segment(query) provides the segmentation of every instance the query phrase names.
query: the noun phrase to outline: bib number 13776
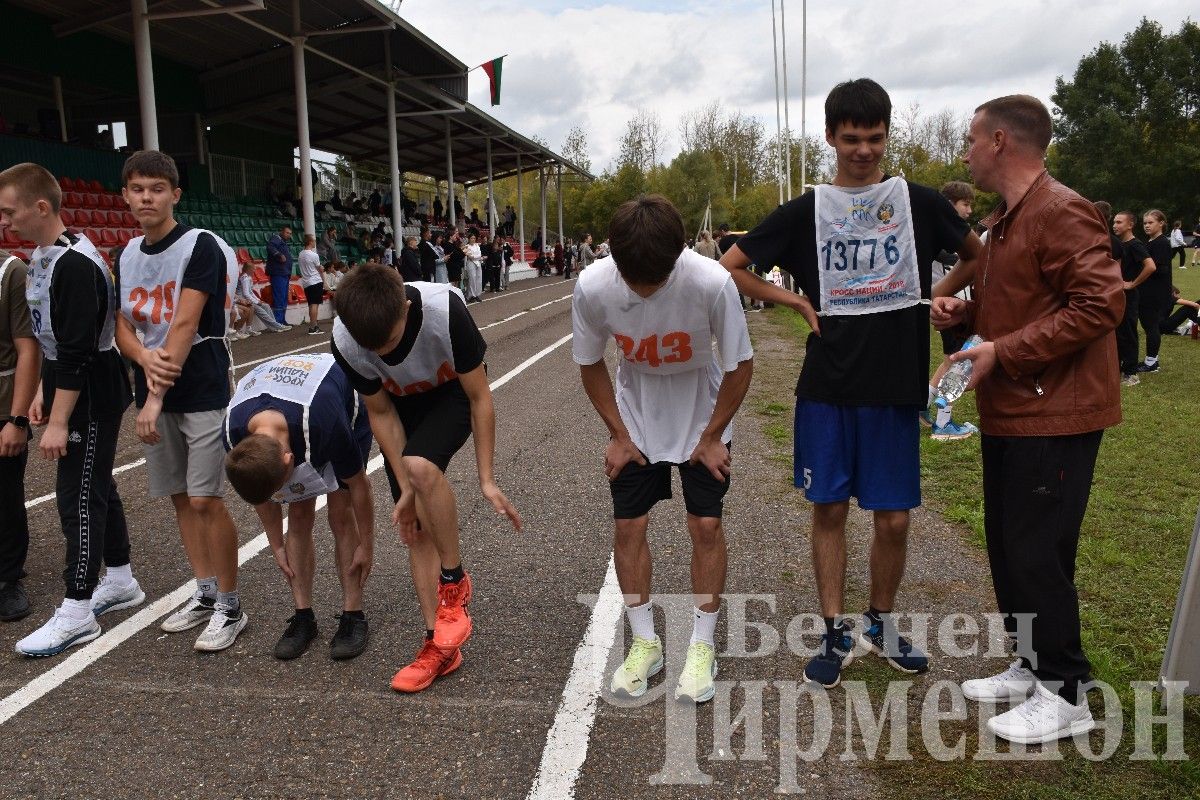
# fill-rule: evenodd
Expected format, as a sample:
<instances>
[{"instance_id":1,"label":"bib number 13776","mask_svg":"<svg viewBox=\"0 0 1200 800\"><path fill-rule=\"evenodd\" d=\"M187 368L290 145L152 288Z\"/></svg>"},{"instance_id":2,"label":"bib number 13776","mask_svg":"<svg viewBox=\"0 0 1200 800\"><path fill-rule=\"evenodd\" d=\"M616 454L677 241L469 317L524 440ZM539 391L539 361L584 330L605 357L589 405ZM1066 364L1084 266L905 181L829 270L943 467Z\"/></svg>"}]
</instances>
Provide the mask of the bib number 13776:
<instances>
[{"instance_id":1,"label":"bib number 13776","mask_svg":"<svg viewBox=\"0 0 1200 800\"><path fill-rule=\"evenodd\" d=\"M881 242L877 239L842 239L826 241L821 248L825 270L833 269L837 271L856 270L860 269L860 253L865 263L865 269L871 270L875 268L877 253L881 249L885 260L890 265L895 265L900 260L900 252L896 245L897 235L891 234Z\"/></svg>"}]
</instances>

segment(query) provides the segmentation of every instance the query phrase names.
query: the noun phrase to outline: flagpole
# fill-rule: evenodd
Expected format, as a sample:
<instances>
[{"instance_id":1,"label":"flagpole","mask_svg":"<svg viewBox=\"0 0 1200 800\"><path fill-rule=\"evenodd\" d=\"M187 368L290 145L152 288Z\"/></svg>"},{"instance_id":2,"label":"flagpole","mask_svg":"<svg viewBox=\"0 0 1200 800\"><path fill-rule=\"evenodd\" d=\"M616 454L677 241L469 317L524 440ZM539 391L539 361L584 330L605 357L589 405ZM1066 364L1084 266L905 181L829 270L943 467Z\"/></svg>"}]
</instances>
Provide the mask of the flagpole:
<instances>
[{"instance_id":1,"label":"flagpole","mask_svg":"<svg viewBox=\"0 0 1200 800\"><path fill-rule=\"evenodd\" d=\"M780 148L782 137L780 114L779 79L778 38L776 27L776 21L775 0L772 0L772 25L773 47L774 75L777 126L777 138L775 150L776 172L779 196L779 204L783 205L784 200L782 165L780 161Z\"/></svg>"},{"instance_id":2,"label":"flagpole","mask_svg":"<svg viewBox=\"0 0 1200 800\"><path fill-rule=\"evenodd\" d=\"M789 110L788 72L787 64L786 27L785 0L780 0L780 28L782 59L783 90L784 130L784 156L786 189L786 199L790 200L792 196L791 161L791 144Z\"/></svg>"}]
</instances>

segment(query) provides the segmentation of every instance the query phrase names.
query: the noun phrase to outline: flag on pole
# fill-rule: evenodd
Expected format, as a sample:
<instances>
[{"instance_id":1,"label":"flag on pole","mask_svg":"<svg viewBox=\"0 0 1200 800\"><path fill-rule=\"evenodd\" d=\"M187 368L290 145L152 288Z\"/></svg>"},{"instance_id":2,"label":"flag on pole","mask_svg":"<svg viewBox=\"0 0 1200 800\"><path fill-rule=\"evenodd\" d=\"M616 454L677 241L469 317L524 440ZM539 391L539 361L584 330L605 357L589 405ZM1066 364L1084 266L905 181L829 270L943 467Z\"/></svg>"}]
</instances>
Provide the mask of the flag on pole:
<instances>
[{"instance_id":1,"label":"flag on pole","mask_svg":"<svg viewBox=\"0 0 1200 800\"><path fill-rule=\"evenodd\" d=\"M490 85L491 106L499 105L500 100L502 69L502 63L505 56L500 57L484 63L480 65L489 77Z\"/></svg>"}]
</instances>

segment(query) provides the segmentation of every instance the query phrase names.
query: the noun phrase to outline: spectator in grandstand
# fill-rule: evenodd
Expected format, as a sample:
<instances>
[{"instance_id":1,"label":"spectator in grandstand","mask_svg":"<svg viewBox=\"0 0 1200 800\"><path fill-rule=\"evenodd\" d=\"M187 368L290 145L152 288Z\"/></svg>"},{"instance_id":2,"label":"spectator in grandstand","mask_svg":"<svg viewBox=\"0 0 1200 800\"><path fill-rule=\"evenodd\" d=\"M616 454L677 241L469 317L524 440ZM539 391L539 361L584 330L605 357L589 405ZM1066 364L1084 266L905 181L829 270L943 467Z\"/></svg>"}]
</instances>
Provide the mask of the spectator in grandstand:
<instances>
[{"instance_id":1,"label":"spectator in grandstand","mask_svg":"<svg viewBox=\"0 0 1200 800\"><path fill-rule=\"evenodd\" d=\"M392 516L409 551L412 574L423 618L424 638L418 657L395 675L391 687L402 692L420 691L461 664L460 648L472 632L473 621L465 609L471 600L472 582L462 562L455 490L444 474L452 457L473 434L479 484L483 499L521 531L521 518L496 483L494 474L495 416L484 360L486 345L458 292L449 286L433 284L407 285L387 269L367 264L348 276L340 288L344 306L334 328L333 355L353 386L362 396L382 454L395 507Z\"/></svg>"},{"instance_id":2,"label":"spectator in grandstand","mask_svg":"<svg viewBox=\"0 0 1200 800\"><path fill-rule=\"evenodd\" d=\"M1173 253L1172 262L1176 254L1179 259L1179 264L1181 269L1187 269L1186 252L1186 244L1182 230L1182 221L1176 220L1171 231L1169 241Z\"/></svg>"},{"instance_id":3,"label":"spectator in grandstand","mask_svg":"<svg viewBox=\"0 0 1200 800\"><path fill-rule=\"evenodd\" d=\"M434 224L440 224L443 219L443 215L444 207L440 195L435 197L433 204Z\"/></svg>"},{"instance_id":4,"label":"spectator in grandstand","mask_svg":"<svg viewBox=\"0 0 1200 800\"><path fill-rule=\"evenodd\" d=\"M1169 240L1165 235L1166 218L1162 211L1152 208L1143 215L1143 229L1147 236L1146 249L1156 265L1155 273L1145 283L1139 292L1139 318L1147 340L1145 361L1138 367L1138 373L1149 373L1158 371L1160 367L1158 356L1160 350L1162 321L1169 313L1172 305L1171 290L1173 284L1171 274L1173 256Z\"/></svg>"},{"instance_id":5,"label":"spectator in grandstand","mask_svg":"<svg viewBox=\"0 0 1200 800\"><path fill-rule=\"evenodd\" d=\"M379 216L382 205L382 197L378 187L374 187L368 199L367 203L368 213L372 216Z\"/></svg>"},{"instance_id":6,"label":"spectator in grandstand","mask_svg":"<svg viewBox=\"0 0 1200 800\"><path fill-rule=\"evenodd\" d=\"M989 232L973 302L938 296L929 314L938 329L964 323L985 340L952 358L974 362L969 388L974 387L980 415L984 528L997 606L1018 656L1002 673L961 684L966 698L987 703L1021 703L986 722L992 735L1027 746L1085 734L1095 726L1085 693L1091 683L1090 666L1082 645L1078 593L1074 583L1077 547L1104 430L1122 421L1114 331L1125 313L1120 266L1112 259L1106 221L1094 205L1054 179L1046 170L1045 158L1052 134L1052 117L1042 102L1030 95L1010 95L981 104L969 125L966 162L979 189L998 193L1002 201L983 222Z\"/></svg>"},{"instance_id":7,"label":"spectator in grandstand","mask_svg":"<svg viewBox=\"0 0 1200 800\"><path fill-rule=\"evenodd\" d=\"M343 265L339 262L335 261L326 264L322 274L325 290L332 298L336 298L336 290L342 274Z\"/></svg>"},{"instance_id":8,"label":"spectator in grandstand","mask_svg":"<svg viewBox=\"0 0 1200 800\"><path fill-rule=\"evenodd\" d=\"M531 243L531 246L534 251L540 254L543 248L543 244L542 227L536 228L534 237Z\"/></svg>"},{"instance_id":9,"label":"spectator in grandstand","mask_svg":"<svg viewBox=\"0 0 1200 800\"><path fill-rule=\"evenodd\" d=\"M18 258L0 249L0 622L12 622L23 618L31 612L31 604L20 581L27 575L24 569L29 543L29 533L24 492L30 435L29 408L37 392L41 355L34 332L26 297L27 265ZM5 213L0 209L0 233L7 227Z\"/></svg>"},{"instance_id":10,"label":"spectator in grandstand","mask_svg":"<svg viewBox=\"0 0 1200 800\"><path fill-rule=\"evenodd\" d=\"M832 182L781 205L754 229L730 244L721 259L743 294L755 300L774 302L800 312L812 328L796 391L794 454L795 484L812 504L812 548L820 605L825 627L818 652L803 669L808 682L834 688L859 643L908 675L928 671L928 657L899 633L893 609L905 567L911 509L920 505L920 427L917 414L926 398L930 355L928 302L932 260L944 249L972 259L979 253L979 240L949 202L934 189L886 176L881 168L890 130L892 106L887 92L873 80L864 78L837 84L825 101L825 139L834 151L837 168ZM863 615L863 633L856 640L843 616L845 603L846 525L851 497L874 516L868 606ZM872 259L867 249L857 254L845 242L874 236L880 227L894 252L876 257L872 285L860 288L859 272L849 268L857 257L860 271ZM803 296L784 290L748 271L750 265L779 266L792 272L803 289ZM850 260L839 269L822 269L823 254L843 249ZM875 212L845 216L850 203Z\"/></svg>"},{"instance_id":11,"label":"spectator in grandstand","mask_svg":"<svg viewBox=\"0 0 1200 800\"><path fill-rule=\"evenodd\" d=\"M241 379L228 407L226 473L236 492L256 509L278 566L289 584L295 610L274 649L275 658L289 660L302 656L318 632L312 605L315 562L313 535L316 498L325 494L329 503L328 524L333 535L335 560L342 591L342 607L338 628L330 643L330 656L336 660L355 658L367 649L368 628L362 602L363 589L374 559L374 503L365 467L372 444L368 416L347 377L329 353L275 358L259 365ZM282 504L288 504L288 527L284 533Z\"/></svg>"},{"instance_id":12,"label":"spectator in grandstand","mask_svg":"<svg viewBox=\"0 0 1200 800\"><path fill-rule=\"evenodd\" d=\"M96 615L144 602L144 595L131 572L129 540L124 510L112 473L123 413L131 401L127 372L113 341L115 297L111 274L99 251L85 236L67 231L59 216L63 192L54 176L41 166L24 162L0 172L0 226L37 245L30 258L37 268L28 278L25 292L35 335L43 355L40 385L27 412L32 425L45 426L38 445L44 459L56 461L57 510L65 541L65 599L45 624L16 643L16 652L32 656L52 656L101 636ZM108 568L102 581L99 574L102 561Z\"/></svg>"},{"instance_id":13,"label":"spectator in grandstand","mask_svg":"<svg viewBox=\"0 0 1200 800\"><path fill-rule=\"evenodd\" d=\"M716 260L719 256L716 243L712 239L709 231L703 229L699 234L699 238L693 247L694 251L701 255Z\"/></svg>"},{"instance_id":14,"label":"spectator in grandstand","mask_svg":"<svg viewBox=\"0 0 1200 800\"><path fill-rule=\"evenodd\" d=\"M380 259L380 262L387 266L395 266L395 260L394 243L391 235L385 238Z\"/></svg>"},{"instance_id":15,"label":"spectator in grandstand","mask_svg":"<svg viewBox=\"0 0 1200 800\"><path fill-rule=\"evenodd\" d=\"M472 207L469 217L469 222L473 225L478 227L483 224L481 219L479 216L479 212L478 208Z\"/></svg>"},{"instance_id":16,"label":"spectator in grandstand","mask_svg":"<svg viewBox=\"0 0 1200 800\"><path fill-rule=\"evenodd\" d=\"M304 246L299 255L300 282L305 294L308 311L310 326L307 331L307 335L321 335L322 331L318 323L319 307L323 301L324 293L324 280L322 275L320 259L316 250L315 237L310 234L305 234Z\"/></svg>"},{"instance_id":17,"label":"spectator in grandstand","mask_svg":"<svg viewBox=\"0 0 1200 800\"><path fill-rule=\"evenodd\" d=\"M242 266L238 282L236 301L249 309L252 314L261 322L266 330L270 332L279 332L292 329L290 325L279 323L272 312L253 289L254 264L247 263ZM257 335L255 331L251 328L246 328L250 335Z\"/></svg>"},{"instance_id":18,"label":"spectator in grandstand","mask_svg":"<svg viewBox=\"0 0 1200 800\"><path fill-rule=\"evenodd\" d=\"M272 305L276 321L280 324L286 324L286 311L288 303L289 284L293 268L293 258L289 245L292 235L291 225L283 225L278 232L270 237L267 244L266 272L269 278L272 295Z\"/></svg>"},{"instance_id":19,"label":"spectator in grandstand","mask_svg":"<svg viewBox=\"0 0 1200 800\"><path fill-rule=\"evenodd\" d=\"M461 223L464 218L464 209L462 203L457 196L454 196L453 206L454 205L456 220Z\"/></svg>"},{"instance_id":20,"label":"spectator in grandstand","mask_svg":"<svg viewBox=\"0 0 1200 800\"><path fill-rule=\"evenodd\" d=\"M482 290L482 252L475 235L470 235L464 251L465 258L464 275L466 303L477 303L482 302L481 296Z\"/></svg>"},{"instance_id":21,"label":"spectator in grandstand","mask_svg":"<svg viewBox=\"0 0 1200 800\"><path fill-rule=\"evenodd\" d=\"M659 501L671 498L671 467L677 467L682 481L687 528L691 538L691 590L696 600L691 641L674 695L676 699L702 703L715 696L716 655L714 637L725 582L727 550L721 515L730 480L731 423L750 385L754 353L731 275L717 264L687 249L683 219L668 199L652 194L621 204L609 225L617 258L601 261L581 275L572 295L573 359L579 366L584 391L611 434L603 456L613 504L615 564L633 640L625 660L609 679L612 693L642 697L652 676L663 669L663 646L655 631L651 587L651 556L647 536L650 509ZM616 390L604 359L607 343L614 339L624 354L617 367Z\"/></svg>"},{"instance_id":22,"label":"spectator in grandstand","mask_svg":"<svg viewBox=\"0 0 1200 800\"><path fill-rule=\"evenodd\" d=\"M280 198L275 178L269 178L264 187L263 194L263 199L273 206L278 205Z\"/></svg>"},{"instance_id":23,"label":"spectator in grandstand","mask_svg":"<svg viewBox=\"0 0 1200 800\"><path fill-rule=\"evenodd\" d=\"M336 246L337 242L336 228L330 227L325 232L318 246L318 253L323 263L327 264L338 260L338 255Z\"/></svg>"},{"instance_id":24,"label":"spectator in grandstand","mask_svg":"<svg viewBox=\"0 0 1200 800\"><path fill-rule=\"evenodd\" d=\"M426 226L421 229L421 240L419 246L422 280L432 282L435 276L438 254L431 241L432 233L430 228Z\"/></svg>"},{"instance_id":25,"label":"spectator in grandstand","mask_svg":"<svg viewBox=\"0 0 1200 800\"><path fill-rule=\"evenodd\" d=\"M335 189L330 200L330 204L333 209L340 212L344 211L344 210L340 193L340 189Z\"/></svg>"},{"instance_id":26,"label":"spectator in grandstand","mask_svg":"<svg viewBox=\"0 0 1200 800\"><path fill-rule=\"evenodd\" d=\"M419 281L423 278L420 254L418 250L418 237L414 236L404 237L404 245L401 251L398 271L405 282Z\"/></svg>"}]
</instances>

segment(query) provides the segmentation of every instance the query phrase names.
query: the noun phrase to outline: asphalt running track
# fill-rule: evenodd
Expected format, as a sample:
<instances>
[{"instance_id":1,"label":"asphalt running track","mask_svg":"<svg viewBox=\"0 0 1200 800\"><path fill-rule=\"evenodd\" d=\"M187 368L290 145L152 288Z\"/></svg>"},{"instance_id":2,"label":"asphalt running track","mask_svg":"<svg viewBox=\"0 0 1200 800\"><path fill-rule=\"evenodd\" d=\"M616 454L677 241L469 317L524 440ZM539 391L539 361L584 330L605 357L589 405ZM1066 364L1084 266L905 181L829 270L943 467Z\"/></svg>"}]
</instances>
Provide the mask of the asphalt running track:
<instances>
[{"instance_id":1,"label":"asphalt running track","mask_svg":"<svg viewBox=\"0 0 1200 800\"><path fill-rule=\"evenodd\" d=\"M526 531L518 535L479 497L472 446L463 448L448 472L458 495L465 565L475 577L474 630L462 668L419 695L403 696L389 690L390 677L417 651L422 629L403 547L386 524L391 505L378 455L372 461L377 520L376 560L365 597L372 642L360 658L335 664L326 654L340 598L324 516L318 515L318 570L314 602L321 634L305 657L280 663L270 653L292 609L287 588L265 546L256 514L232 494L228 503L240 530L242 602L252 622L233 647L220 654L198 654L191 648L198 629L169 637L156 622L191 591L169 501L148 499L141 450L128 413L115 463L133 540L135 573L147 594L146 605L101 618L107 635L58 659L25 659L12 652L13 644L45 619L61 595L62 544L53 498L53 466L31 456L26 485L32 541L26 585L36 610L28 619L0 628L0 797L436 797L519 798L692 797L701 789L693 785L660 785L667 729L690 731L690 710L661 701L625 708L599 696L607 672L621 657L620 601L611 567L611 505L600 465L606 434L582 391L570 355L570 281L537 278L470 308L488 343L488 368L497 404L497 480L525 518ZM709 758L712 704L696 713L699 734L691 739L721 795L765 796L780 783L775 764ZM656 587L686 591L689 546L677 492L652 525ZM766 592L756 564L792 559L772 530L752 530L731 543L730 589ZM328 335L311 337L299 328L233 343L237 372L277 354L328 350ZM731 526L754 527L738 496L740 469L770 469L761 456L740 450L728 506ZM769 659L741 664L746 681L784 668L796 680L797 661ZM666 783L697 779L671 772Z\"/></svg>"}]
</instances>

